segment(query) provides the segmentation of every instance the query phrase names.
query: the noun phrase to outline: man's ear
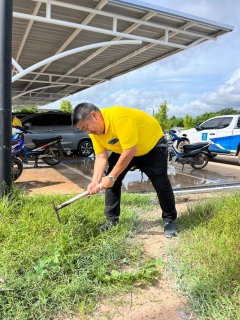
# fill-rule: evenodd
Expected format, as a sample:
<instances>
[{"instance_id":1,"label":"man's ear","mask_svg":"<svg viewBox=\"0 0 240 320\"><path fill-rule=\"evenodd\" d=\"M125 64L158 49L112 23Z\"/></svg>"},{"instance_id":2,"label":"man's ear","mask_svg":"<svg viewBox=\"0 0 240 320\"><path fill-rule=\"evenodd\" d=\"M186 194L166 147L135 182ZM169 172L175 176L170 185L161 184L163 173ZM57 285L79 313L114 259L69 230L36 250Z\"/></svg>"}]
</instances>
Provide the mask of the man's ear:
<instances>
[{"instance_id":1,"label":"man's ear","mask_svg":"<svg viewBox=\"0 0 240 320\"><path fill-rule=\"evenodd\" d=\"M91 115L94 119L97 119L98 117L97 113L94 111L93 112L92 110Z\"/></svg>"}]
</instances>

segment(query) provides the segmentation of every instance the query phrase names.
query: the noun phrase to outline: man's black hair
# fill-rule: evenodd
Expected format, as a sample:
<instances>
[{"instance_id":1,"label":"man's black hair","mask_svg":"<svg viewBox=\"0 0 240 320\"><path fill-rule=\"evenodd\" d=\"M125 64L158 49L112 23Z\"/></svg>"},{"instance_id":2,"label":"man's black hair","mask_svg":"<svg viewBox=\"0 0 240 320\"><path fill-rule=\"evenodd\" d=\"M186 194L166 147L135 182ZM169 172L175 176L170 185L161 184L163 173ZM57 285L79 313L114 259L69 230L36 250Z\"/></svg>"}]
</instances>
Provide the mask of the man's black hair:
<instances>
[{"instance_id":1,"label":"man's black hair","mask_svg":"<svg viewBox=\"0 0 240 320\"><path fill-rule=\"evenodd\" d=\"M99 112L100 112L99 108L95 106L95 105L91 103L84 102L79 104L74 108L74 109L72 113L72 124L77 124L77 123L89 118L92 111Z\"/></svg>"}]
</instances>

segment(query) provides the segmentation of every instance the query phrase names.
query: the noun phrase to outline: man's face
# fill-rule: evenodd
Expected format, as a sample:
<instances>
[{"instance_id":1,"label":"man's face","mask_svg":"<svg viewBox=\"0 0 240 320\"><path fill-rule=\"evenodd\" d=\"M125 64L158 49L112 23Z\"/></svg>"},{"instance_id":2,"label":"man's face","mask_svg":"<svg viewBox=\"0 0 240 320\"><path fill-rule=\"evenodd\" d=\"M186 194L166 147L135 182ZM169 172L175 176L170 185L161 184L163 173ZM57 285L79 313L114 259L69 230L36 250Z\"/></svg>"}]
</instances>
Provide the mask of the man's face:
<instances>
[{"instance_id":1,"label":"man's face","mask_svg":"<svg viewBox=\"0 0 240 320\"><path fill-rule=\"evenodd\" d=\"M90 115L90 118L77 123L76 125L78 128L79 129L89 134L91 134L100 135L104 133L105 127L103 119L101 113L92 111Z\"/></svg>"}]
</instances>

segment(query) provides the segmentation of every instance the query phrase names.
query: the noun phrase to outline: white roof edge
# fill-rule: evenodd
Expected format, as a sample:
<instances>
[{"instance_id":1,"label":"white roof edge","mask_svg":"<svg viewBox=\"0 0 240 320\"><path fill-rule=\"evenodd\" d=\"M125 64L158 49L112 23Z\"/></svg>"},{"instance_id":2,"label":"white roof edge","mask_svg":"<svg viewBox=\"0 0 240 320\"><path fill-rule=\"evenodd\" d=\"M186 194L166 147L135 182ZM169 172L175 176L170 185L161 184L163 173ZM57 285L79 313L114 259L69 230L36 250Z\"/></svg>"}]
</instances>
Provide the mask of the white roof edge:
<instances>
[{"instance_id":1,"label":"white roof edge","mask_svg":"<svg viewBox=\"0 0 240 320\"><path fill-rule=\"evenodd\" d=\"M173 16L181 18L182 17L187 19L205 24L211 25L219 27L228 31L233 31L234 27L230 25L221 23L211 20L192 15L181 12L156 5L136 0L109 0L109 3L123 4L127 6L144 9L147 9L148 11L152 11L166 14L170 16Z\"/></svg>"}]
</instances>

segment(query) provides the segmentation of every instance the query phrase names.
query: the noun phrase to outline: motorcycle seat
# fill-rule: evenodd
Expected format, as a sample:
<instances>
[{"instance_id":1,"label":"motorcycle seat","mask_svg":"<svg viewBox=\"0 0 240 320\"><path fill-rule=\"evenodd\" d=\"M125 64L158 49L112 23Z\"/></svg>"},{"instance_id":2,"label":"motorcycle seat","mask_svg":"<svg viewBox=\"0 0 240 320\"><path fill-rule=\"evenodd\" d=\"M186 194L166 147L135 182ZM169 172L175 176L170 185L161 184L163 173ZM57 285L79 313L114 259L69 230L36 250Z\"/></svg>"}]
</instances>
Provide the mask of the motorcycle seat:
<instances>
[{"instance_id":1,"label":"motorcycle seat","mask_svg":"<svg viewBox=\"0 0 240 320\"><path fill-rule=\"evenodd\" d=\"M190 151L202 148L208 145L210 143L206 142L196 142L198 143L187 144L183 146L184 153L185 152L190 152Z\"/></svg>"},{"instance_id":2,"label":"motorcycle seat","mask_svg":"<svg viewBox=\"0 0 240 320\"><path fill-rule=\"evenodd\" d=\"M61 136L56 136L51 138L43 139L33 139L32 141L34 144L40 146L38 145L43 145L48 143L51 142L58 140L60 142L62 140L62 136L60 135Z\"/></svg>"}]
</instances>

